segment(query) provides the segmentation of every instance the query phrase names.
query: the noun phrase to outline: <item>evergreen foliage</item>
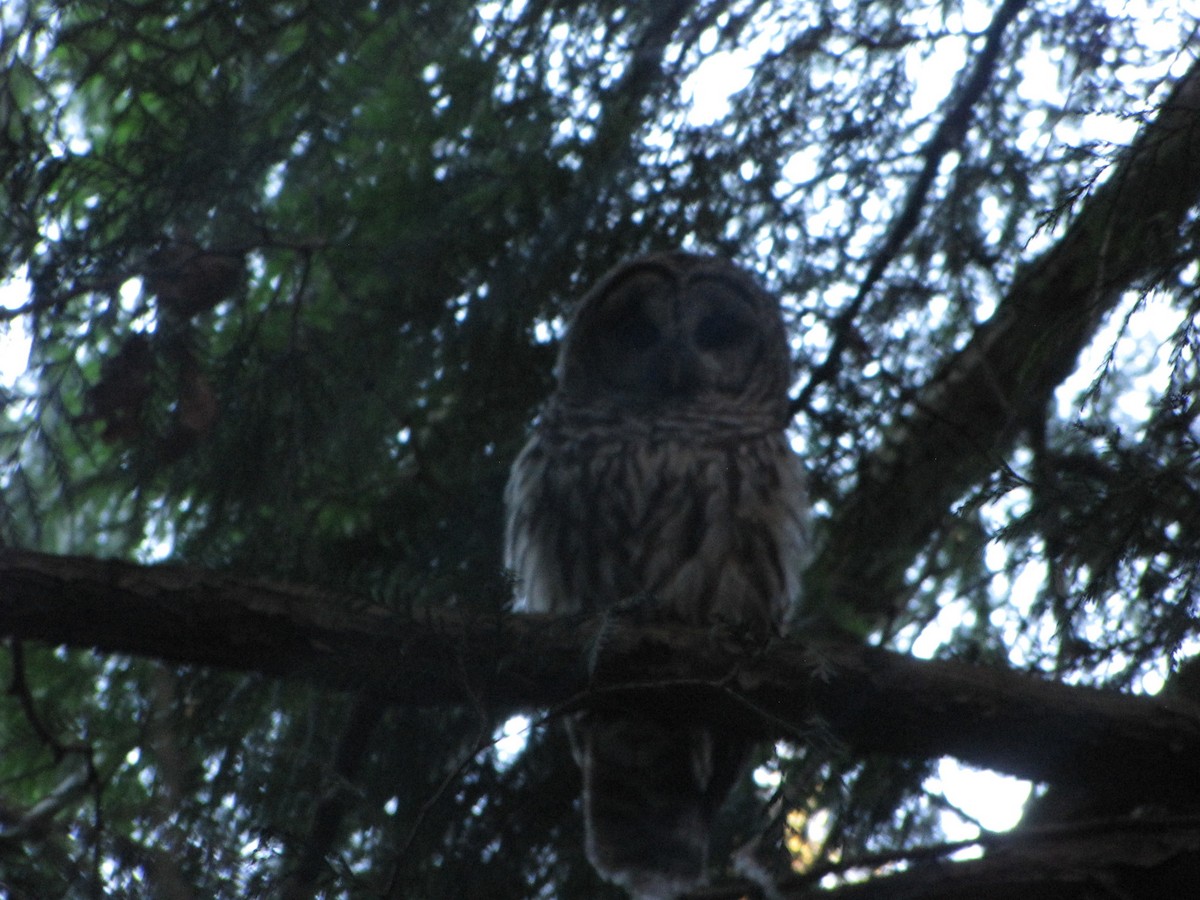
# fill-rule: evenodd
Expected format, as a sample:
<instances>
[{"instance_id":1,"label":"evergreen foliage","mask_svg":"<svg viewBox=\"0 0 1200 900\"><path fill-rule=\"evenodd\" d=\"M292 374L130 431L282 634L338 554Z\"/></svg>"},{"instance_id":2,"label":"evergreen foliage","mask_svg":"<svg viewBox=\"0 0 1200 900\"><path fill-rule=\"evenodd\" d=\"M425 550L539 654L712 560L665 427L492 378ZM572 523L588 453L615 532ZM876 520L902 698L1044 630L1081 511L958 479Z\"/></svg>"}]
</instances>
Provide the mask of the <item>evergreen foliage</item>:
<instances>
[{"instance_id":1,"label":"evergreen foliage","mask_svg":"<svg viewBox=\"0 0 1200 900\"><path fill-rule=\"evenodd\" d=\"M795 440L808 463L821 547L808 584L810 609L841 635L914 655L964 659L1071 683L1142 693L1168 679L1196 646L1200 592L1200 173L1196 9L1187 3L780 0L249 3L230 0L20 0L0 8L0 243L7 333L30 338L29 371L0 387L0 542L7 548L188 566L336 591L360 610L505 616L510 588L500 567L501 497L509 465L551 383L555 344L573 299L613 264L642 252L683 247L727 254L756 271L784 300L797 364ZM3 613L5 695L0 703L0 885L17 897L618 897L583 861L577 775L561 730L538 718L517 756L494 743L513 708L400 705L294 678L213 668L27 641ZM937 760L858 753L817 722L808 734L787 734L731 801L718 841L726 851L762 831L765 853L784 844L808 869L941 840L949 803L930 778ZM969 345L1023 322L1016 391L950 409L936 407ZM895 489L919 533L894 539L863 486L904 459L957 459L973 462ZM1136 148L1174 140L1196 151L1125 206L1120 185L1137 183ZM971 446L912 445L910 424L932 409ZM1113 196L1130 211L1079 251L1073 226ZM840 570L855 532L873 542L855 584ZM1078 325L1079 347L1057 338Z\"/></svg>"}]
</instances>

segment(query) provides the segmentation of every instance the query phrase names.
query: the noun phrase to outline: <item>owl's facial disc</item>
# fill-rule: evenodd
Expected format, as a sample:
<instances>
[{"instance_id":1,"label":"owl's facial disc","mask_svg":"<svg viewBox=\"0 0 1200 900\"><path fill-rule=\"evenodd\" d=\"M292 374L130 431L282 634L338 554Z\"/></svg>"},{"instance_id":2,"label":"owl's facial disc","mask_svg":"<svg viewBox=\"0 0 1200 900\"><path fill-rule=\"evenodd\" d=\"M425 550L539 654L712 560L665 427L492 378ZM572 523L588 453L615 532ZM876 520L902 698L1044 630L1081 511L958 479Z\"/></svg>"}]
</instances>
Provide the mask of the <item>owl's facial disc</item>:
<instances>
[{"instance_id":1,"label":"owl's facial disc","mask_svg":"<svg viewBox=\"0 0 1200 900\"><path fill-rule=\"evenodd\" d=\"M702 380L706 386L720 393L739 394L759 362L763 349L763 340L754 299L737 286L719 277L699 277L687 283L680 301L678 313L684 335L703 373Z\"/></svg>"},{"instance_id":2,"label":"owl's facial disc","mask_svg":"<svg viewBox=\"0 0 1200 900\"><path fill-rule=\"evenodd\" d=\"M632 403L650 405L712 395L737 395L744 389L763 348L753 298L736 284L717 276L702 275L682 281L652 267L633 272L609 288L589 317L574 324L581 330L574 337L579 366L566 370L567 387L572 391L615 396Z\"/></svg>"},{"instance_id":3,"label":"owl's facial disc","mask_svg":"<svg viewBox=\"0 0 1200 900\"><path fill-rule=\"evenodd\" d=\"M646 400L670 393L667 375L668 362L675 354L673 347L675 342L672 308L676 291L672 280L652 269L634 273L611 288L589 320L577 323L583 330L578 348L586 357L585 366L592 389L622 395L627 399Z\"/></svg>"}]
</instances>

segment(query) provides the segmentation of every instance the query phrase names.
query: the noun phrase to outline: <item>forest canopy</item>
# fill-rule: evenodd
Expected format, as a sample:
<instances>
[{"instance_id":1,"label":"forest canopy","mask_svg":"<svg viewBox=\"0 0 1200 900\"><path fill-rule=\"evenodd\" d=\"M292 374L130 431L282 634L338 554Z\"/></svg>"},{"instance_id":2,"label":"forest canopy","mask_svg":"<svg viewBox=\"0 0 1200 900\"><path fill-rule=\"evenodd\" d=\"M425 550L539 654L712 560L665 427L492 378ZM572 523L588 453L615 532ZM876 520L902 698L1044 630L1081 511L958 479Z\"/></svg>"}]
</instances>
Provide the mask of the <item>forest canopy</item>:
<instances>
[{"instance_id":1,"label":"forest canopy","mask_svg":"<svg viewBox=\"0 0 1200 900\"><path fill-rule=\"evenodd\" d=\"M711 896L970 897L1179 897L1200 880L1200 804L1190 760L1199 748L1200 522L1200 7L1148 0L543 2L17 2L0 8L0 328L22 364L5 363L0 432L0 892L12 897L621 897L583 859L578 776L559 722L563 711L596 701L582 666L596 625L516 615L500 552L506 474L553 382L554 354L575 300L611 266L645 252L684 249L733 258L782 300L795 366L790 437L808 472L816 538L800 626L787 639L749 656L684 630L613 626L611 666L621 702L731 703L731 718L763 741L760 755L719 819ZM1020 828L999 836L948 797L938 771L949 757L1036 783Z\"/></svg>"}]
</instances>

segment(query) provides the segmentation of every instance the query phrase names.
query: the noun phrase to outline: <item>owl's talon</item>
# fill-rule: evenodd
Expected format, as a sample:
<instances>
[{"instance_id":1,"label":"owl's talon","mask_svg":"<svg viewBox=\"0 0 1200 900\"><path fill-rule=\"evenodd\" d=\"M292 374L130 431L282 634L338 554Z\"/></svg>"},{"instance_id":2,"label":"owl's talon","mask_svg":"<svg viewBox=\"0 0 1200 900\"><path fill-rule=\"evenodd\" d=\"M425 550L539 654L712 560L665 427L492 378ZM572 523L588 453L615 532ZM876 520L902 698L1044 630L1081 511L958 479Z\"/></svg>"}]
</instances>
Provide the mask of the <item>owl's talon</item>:
<instances>
[{"instance_id":1,"label":"owl's talon","mask_svg":"<svg viewBox=\"0 0 1200 900\"><path fill-rule=\"evenodd\" d=\"M623 620L638 625L650 624L662 616L661 605L655 597L647 593L640 593L625 598L606 609L606 617L611 616L611 620Z\"/></svg>"},{"instance_id":2,"label":"owl's talon","mask_svg":"<svg viewBox=\"0 0 1200 900\"><path fill-rule=\"evenodd\" d=\"M614 627L623 622L636 626L648 624L661 618L657 602L650 594L640 593L622 599L603 610L599 618L599 624L590 644L587 656L587 672L590 680L595 680L599 668L600 658L609 637Z\"/></svg>"}]
</instances>

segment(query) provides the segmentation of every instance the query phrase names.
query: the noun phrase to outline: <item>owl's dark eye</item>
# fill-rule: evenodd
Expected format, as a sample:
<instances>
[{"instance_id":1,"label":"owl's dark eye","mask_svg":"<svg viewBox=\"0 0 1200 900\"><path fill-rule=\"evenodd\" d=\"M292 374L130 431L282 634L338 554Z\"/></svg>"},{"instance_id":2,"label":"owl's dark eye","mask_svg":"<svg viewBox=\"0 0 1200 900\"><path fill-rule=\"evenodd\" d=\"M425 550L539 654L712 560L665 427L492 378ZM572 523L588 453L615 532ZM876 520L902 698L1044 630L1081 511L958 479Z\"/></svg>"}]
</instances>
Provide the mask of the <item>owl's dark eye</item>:
<instances>
[{"instance_id":1,"label":"owl's dark eye","mask_svg":"<svg viewBox=\"0 0 1200 900\"><path fill-rule=\"evenodd\" d=\"M702 350L711 351L726 349L742 342L747 338L751 330L750 324L742 317L726 312L714 312L702 318L696 327L694 337L696 345Z\"/></svg>"},{"instance_id":2,"label":"owl's dark eye","mask_svg":"<svg viewBox=\"0 0 1200 900\"><path fill-rule=\"evenodd\" d=\"M622 348L634 350L645 350L656 344L660 338L659 328L640 310L633 310L611 325L611 339Z\"/></svg>"}]
</instances>

